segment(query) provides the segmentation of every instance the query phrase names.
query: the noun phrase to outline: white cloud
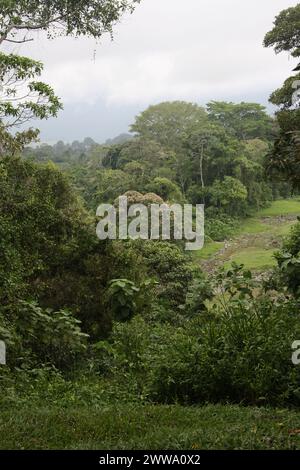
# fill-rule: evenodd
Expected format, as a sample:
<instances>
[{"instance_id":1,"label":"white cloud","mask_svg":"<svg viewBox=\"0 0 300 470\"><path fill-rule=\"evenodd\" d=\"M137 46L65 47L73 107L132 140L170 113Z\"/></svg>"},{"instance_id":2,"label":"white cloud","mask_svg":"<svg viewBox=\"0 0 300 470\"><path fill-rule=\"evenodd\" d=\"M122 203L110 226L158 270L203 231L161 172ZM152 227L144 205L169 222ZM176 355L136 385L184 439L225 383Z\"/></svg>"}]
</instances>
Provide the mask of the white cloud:
<instances>
[{"instance_id":1,"label":"white cloud","mask_svg":"<svg viewBox=\"0 0 300 470\"><path fill-rule=\"evenodd\" d=\"M61 38L49 42L41 33L35 42L23 47L22 52L29 54L45 62L45 73L43 78L53 86L66 104L95 104L100 100L113 112L116 107L137 106L141 109L154 102L170 99L184 99L204 103L211 99L259 99L263 96L267 97L290 73L295 62L288 60L287 54L276 56L273 50L263 48L262 43L265 33L272 28L273 17L283 9L296 5L297 1L285 0L253 0L246 2L239 0L148 0L142 0L134 14L123 19L122 23L115 28L115 39L112 43L109 38L103 38L98 45L94 40ZM46 124L51 126L52 121Z\"/></svg>"}]
</instances>

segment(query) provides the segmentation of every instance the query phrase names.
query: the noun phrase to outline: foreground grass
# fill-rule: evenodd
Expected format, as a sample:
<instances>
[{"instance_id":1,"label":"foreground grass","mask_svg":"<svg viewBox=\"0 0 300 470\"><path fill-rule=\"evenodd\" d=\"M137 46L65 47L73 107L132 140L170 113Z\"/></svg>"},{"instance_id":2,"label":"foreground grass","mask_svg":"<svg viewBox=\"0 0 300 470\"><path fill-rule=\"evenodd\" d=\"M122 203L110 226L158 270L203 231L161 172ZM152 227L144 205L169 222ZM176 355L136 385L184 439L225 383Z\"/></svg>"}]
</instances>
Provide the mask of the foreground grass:
<instances>
[{"instance_id":1,"label":"foreground grass","mask_svg":"<svg viewBox=\"0 0 300 470\"><path fill-rule=\"evenodd\" d=\"M294 411L221 405L198 407L135 405L110 405L100 410L95 410L88 408L70 409L56 408L10 410L2 412L0 416L0 449L50 449L135 450L180 449L184 450L195 449L300 449L300 412Z\"/></svg>"}]
</instances>

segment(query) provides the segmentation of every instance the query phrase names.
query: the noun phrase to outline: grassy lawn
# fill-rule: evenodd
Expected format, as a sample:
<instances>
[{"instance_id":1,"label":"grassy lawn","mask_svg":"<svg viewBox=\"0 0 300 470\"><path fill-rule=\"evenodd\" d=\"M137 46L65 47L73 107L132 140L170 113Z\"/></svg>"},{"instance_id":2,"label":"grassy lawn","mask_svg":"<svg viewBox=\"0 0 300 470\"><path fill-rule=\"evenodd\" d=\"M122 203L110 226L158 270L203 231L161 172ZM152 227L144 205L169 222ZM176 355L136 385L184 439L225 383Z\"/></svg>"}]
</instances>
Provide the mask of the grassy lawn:
<instances>
[{"instance_id":1,"label":"grassy lawn","mask_svg":"<svg viewBox=\"0 0 300 470\"><path fill-rule=\"evenodd\" d=\"M300 416L300 412L294 411L257 408L244 408L236 406L222 405L199 407L122 405L114 406L109 405L101 410L84 409L47 409L8 411L2 412L0 418L0 449L50 449L135 450L180 449L184 450L195 449L300 449Z\"/></svg>"},{"instance_id":2,"label":"grassy lawn","mask_svg":"<svg viewBox=\"0 0 300 470\"><path fill-rule=\"evenodd\" d=\"M193 255L194 260L204 260L209 258L216 254L217 252L223 248L224 244L224 242L216 242L213 241L206 243L203 249L194 252Z\"/></svg>"},{"instance_id":3,"label":"grassy lawn","mask_svg":"<svg viewBox=\"0 0 300 470\"><path fill-rule=\"evenodd\" d=\"M293 221L286 221L281 224L275 224L271 219L269 223L262 222L259 218L255 217L256 218L250 218L245 220L240 226L237 230L236 235L251 234L269 233L275 236L283 236L288 235L292 226L297 222ZM294 214L281 214L284 215L296 215ZM272 211L272 208L268 209ZM300 210L299 213L300 216Z\"/></svg>"},{"instance_id":4,"label":"grassy lawn","mask_svg":"<svg viewBox=\"0 0 300 470\"><path fill-rule=\"evenodd\" d=\"M242 222L240 226L238 227L237 228L236 234L237 236L245 234L256 234L268 232L270 230L270 226L267 225L262 222L257 218L249 218Z\"/></svg>"},{"instance_id":5,"label":"grassy lawn","mask_svg":"<svg viewBox=\"0 0 300 470\"><path fill-rule=\"evenodd\" d=\"M256 216L259 217L274 217L284 215L295 215L299 214L300 216L300 199L296 198L298 199L291 199L274 201L270 207L262 210L257 213Z\"/></svg>"},{"instance_id":6,"label":"grassy lawn","mask_svg":"<svg viewBox=\"0 0 300 470\"><path fill-rule=\"evenodd\" d=\"M243 264L248 269L255 269L259 270L265 268L270 268L276 265L276 261L274 258L274 250L270 250L262 249L258 247L250 247L240 251L231 256L230 260L225 264L228 268L233 261L239 264Z\"/></svg>"},{"instance_id":7,"label":"grassy lawn","mask_svg":"<svg viewBox=\"0 0 300 470\"><path fill-rule=\"evenodd\" d=\"M290 222L287 222L278 226L273 228L271 233L275 235L276 236L287 236L290 234L291 228L297 223L294 221Z\"/></svg>"},{"instance_id":8,"label":"grassy lawn","mask_svg":"<svg viewBox=\"0 0 300 470\"><path fill-rule=\"evenodd\" d=\"M226 253L223 258L226 267L229 267L233 261L239 264L244 264L246 268L250 269L261 270L275 266L276 262L273 256L273 252L277 250L268 248L269 241L275 238L281 239L289 234L292 227L296 222L295 220L282 219L282 221L275 218L279 216L295 216L300 213L300 199L290 199L288 200L280 200L273 202L269 208L260 211L250 218L244 220L237 226L235 234L232 238L236 240L249 238L249 244L247 248L242 245L237 244L235 252L229 254L226 260ZM200 262L213 259L215 254L219 252L224 247L224 243L220 242L208 242L202 250L194 253L194 261Z\"/></svg>"}]
</instances>

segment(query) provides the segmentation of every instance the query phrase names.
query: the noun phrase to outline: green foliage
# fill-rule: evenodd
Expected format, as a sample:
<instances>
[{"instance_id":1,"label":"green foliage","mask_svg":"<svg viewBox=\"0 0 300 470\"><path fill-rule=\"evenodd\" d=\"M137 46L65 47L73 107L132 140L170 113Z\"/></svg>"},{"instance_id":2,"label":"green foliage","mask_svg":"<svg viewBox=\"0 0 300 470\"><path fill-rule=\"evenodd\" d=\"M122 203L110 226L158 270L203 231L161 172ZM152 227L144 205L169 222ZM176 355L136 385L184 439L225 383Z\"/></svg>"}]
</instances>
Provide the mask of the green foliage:
<instances>
[{"instance_id":1,"label":"green foliage","mask_svg":"<svg viewBox=\"0 0 300 470\"><path fill-rule=\"evenodd\" d=\"M42 309L37 303L20 301L19 303L2 309L0 314L5 328L0 328L0 335L7 345L8 366L13 367L29 367L40 366L44 364L49 364L59 368L64 369L72 366L76 358L81 354L85 352L87 335L82 333L79 326L80 322L73 317L71 313L66 310L61 310L56 312L50 309Z\"/></svg>"},{"instance_id":2,"label":"green foliage","mask_svg":"<svg viewBox=\"0 0 300 470\"><path fill-rule=\"evenodd\" d=\"M98 177L97 185L95 189L94 199L97 206L101 203L106 202L112 202L120 195L125 193L131 189L133 184L133 180L132 176L125 172L121 170L107 170L99 172L97 175Z\"/></svg>"},{"instance_id":3,"label":"green foliage","mask_svg":"<svg viewBox=\"0 0 300 470\"><path fill-rule=\"evenodd\" d=\"M209 192L209 188L203 188L197 184L192 184L194 185L190 185L190 186L186 193L186 197L190 203L194 205L199 204L203 204L203 202L207 199Z\"/></svg>"},{"instance_id":4,"label":"green foliage","mask_svg":"<svg viewBox=\"0 0 300 470\"><path fill-rule=\"evenodd\" d=\"M271 94L270 101L274 105L282 107L283 110L287 110L295 105L294 101L296 88L292 85L300 79L300 73L290 77L286 79L282 87L276 90ZM284 114L281 115L285 116Z\"/></svg>"},{"instance_id":5,"label":"green foliage","mask_svg":"<svg viewBox=\"0 0 300 470\"><path fill-rule=\"evenodd\" d=\"M135 286L133 282L126 279L111 280L109 289L107 293L108 301L114 314L115 319L118 321L122 321L130 319L133 315L136 308L135 296L139 293L139 288Z\"/></svg>"},{"instance_id":6,"label":"green foliage","mask_svg":"<svg viewBox=\"0 0 300 470\"><path fill-rule=\"evenodd\" d=\"M205 122L207 118L204 109L195 104L178 101L173 102L165 102L158 105L151 106L137 117L135 123L131 126L131 130L141 136L159 143L167 148L178 150L178 145L181 146L183 138L200 124Z\"/></svg>"},{"instance_id":7,"label":"green foliage","mask_svg":"<svg viewBox=\"0 0 300 470\"><path fill-rule=\"evenodd\" d=\"M192 318L179 326L158 322L150 324L139 316L124 324L116 324L106 350L110 358L110 371L117 377L123 377L136 383L136 388L140 396L159 403L173 403L192 404L210 402L232 402L237 403L282 405L299 403L299 369L292 364L291 357L292 353L291 345L299 333L298 304L279 295L258 289L259 285L249 271L243 270L242 266L233 265L231 269L219 273L215 278L215 290L218 294L214 301L205 306L204 299L211 299L212 292L210 284L201 278L191 286L185 306L187 318Z\"/></svg>"},{"instance_id":8,"label":"green foliage","mask_svg":"<svg viewBox=\"0 0 300 470\"><path fill-rule=\"evenodd\" d=\"M31 164L23 162L19 159L2 159L1 164L1 170L0 174L1 182L0 188L1 194L0 214L1 218L1 243L2 247L1 266L1 273L2 299L17 297L23 282L28 282L28 293L35 278L39 278L46 273L48 267L49 272L58 264L62 264L71 253L73 245L72 236L79 235L84 226L80 219L84 214L64 176L51 166L39 168ZM18 282L14 281L15 275L19 278ZM65 244L69 240L69 247ZM37 285L34 292L38 290Z\"/></svg>"},{"instance_id":9,"label":"green foliage","mask_svg":"<svg viewBox=\"0 0 300 470\"><path fill-rule=\"evenodd\" d=\"M51 87L41 82L33 80L36 76L40 76L43 70L42 63L28 58L11 54L7 55L0 52L0 79L2 86L1 93L0 116L1 121L10 119L10 121L5 123L6 128L23 124L25 122L34 118L45 119L51 116L56 116L58 111L61 107L60 100L55 96ZM17 90L19 86L28 80L32 80L27 83L27 90Z\"/></svg>"},{"instance_id":10,"label":"green foliage","mask_svg":"<svg viewBox=\"0 0 300 470\"><path fill-rule=\"evenodd\" d=\"M272 150L269 154L266 164L267 171L271 177L277 177L289 182L294 189L300 188L299 175L299 95L298 90L299 86L299 73L287 79L281 89L275 91L271 96L270 101L280 107L277 117L280 128L280 134ZM273 30L268 33L265 37L264 43L265 47L274 47L276 53L284 51L289 51L293 57L300 57L300 38L299 34L300 14L300 4L282 11L276 18Z\"/></svg>"},{"instance_id":11,"label":"green foliage","mask_svg":"<svg viewBox=\"0 0 300 470\"><path fill-rule=\"evenodd\" d=\"M125 171L129 171L130 167L127 166L134 163L140 165L140 177L145 181L157 174L161 167L165 166L169 167L172 160L172 156L170 152L165 150L160 144L154 141L144 138L135 137L121 145L114 145L109 147L105 157L103 160L103 165L105 168L118 169L124 169Z\"/></svg>"},{"instance_id":12,"label":"green foliage","mask_svg":"<svg viewBox=\"0 0 300 470\"><path fill-rule=\"evenodd\" d=\"M126 321L132 318L135 313L143 313L149 306L149 300L151 303L151 296L153 288L156 283L153 279L147 279L138 286L133 282L127 279L116 279L111 281L110 281L107 293L107 300L113 314L113 318L117 321Z\"/></svg>"},{"instance_id":13,"label":"green foliage","mask_svg":"<svg viewBox=\"0 0 300 470\"><path fill-rule=\"evenodd\" d=\"M206 302L214 297L213 287L210 280L203 275L202 275L195 278L189 287L188 290L185 304L181 308L189 318L191 318L200 314L207 311L207 306Z\"/></svg>"},{"instance_id":14,"label":"green foliage","mask_svg":"<svg viewBox=\"0 0 300 470\"><path fill-rule=\"evenodd\" d=\"M132 11L139 0L103 0L73 1L55 0L50 3L39 0L21 0L16 1L8 0L1 0L0 28L0 44L4 41L13 41L18 32L28 32L36 30L42 30L47 31L49 38L58 35L89 36L95 38L99 38L106 32L112 33L112 27L126 11ZM27 38L23 40L26 42Z\"/></svg>"},{"instance_id":15,"label":"green foliage","mask_svg":"<svg viewBox=\"0 0 300 470\"><path fill-rule=\"evenodd\" d=\"M112 366L115 373L119 373L121 371L134 375L138 375L137 379L138 383L143 377L144 369L144 355L147 348L153 339L155 334L151 325L145 322L145 320L140 316L136 316L131 322L123 324L119 323L114 324L113 330L109 340L110 348L110 353L113 357L114 361Z\"/></svg>"},{"instance_id":16,"label":"green foliage","mask_svg":"<svg viewBox=\"0 0 300 470\"><path fill-rule=\"evenodd\" d=\"M184 303L186 295L186 288L190 283L193 277L193 268L188 259L179 247L174 244L156 241L151 241L144 243L139 244L141 254L149 271L150 275L156 276L159 283L157 290L157 297L172 307L175 308Z\"/></svg>"},{"instance_id":17,"label":"green foliage","mask_svg":"<svg viewBox=\"0 0 300 470\"><path fill-rule=\"evenodd\" d=\"M119 195L129 191L153 192L172 202L204 203L207 207L216 209L215 201L210 198L210 190L216 181L222 181L227 177L235 178L245 186L248 192L243 212L256 210L268 204L274 193L278 196L285 195L289 190L281 184L266 182L264 170L264 160L274 136L274 122L259 105L244 103L237 105L214 102L213 107L225 107L224 115L222 119L214 115L209 105L207 110L191 103L179 102L169 102L150 107L138 116L135 125L137 134L130 139L115 145L97 145L90 139L85 139L89 145L74 141L71 146L59 141L54 147L46 146L26 150L25 155L40 161L46 161L50 158L70 172L75 186L81 193L88 207L95 210L100 202L113 202ZM235 115L229 129L226 125L227 113ZM241 120L245 127L243 138L240 134Z\"/></svg>"},{"instance_id":18,"label":"green foliage","mask_svg":"<svg viewBox=\"0 0 300 470\"><path fill-rule=\"evenodd\" d=\"M232 135L239 140L262 139L268 140L274 133L274 122L272 118L267 115L265 107L259 104L253 103L247 103L243 102L239 104L212 101L207 106L210 119L224 127Z\"/></svg>"},{"instance_id":19,"label":"green foliage","mask_svg":"<svg viewBox=\"0 0 300 470\"><path fill-rule=\"evenodd\" d=\"M28 58L11 54L7 55L0 52L0 80L1 84L0 95L0 155L13 154L19 151L32 140L36 140L38 134L37 130L31 130L21 132L15 136L11 132L13 128L24 125L28 121L35 119L46 119L52 116L56 116L58 112L62 107L60 101L55 95L51 87L34 79L42 74L43 66L41 63Z\"/></svg>"},{"instance_id":20,"label":"green foliage","mask_svg":"<svg viewBox=\"0 0 300 470\"><path fill-rule=\"evenodd\" d=\"M276 258L279 266L280 284L282 286L286 286L298 299L300 295L300 224L299 222L292 228L291 235L286 239L281 251L276 254Z\"/></svg>"},{"instance_id":21,"label":"green foliage","mask_svg":"<svg viewBox=\"0 0 300 470\"><path fill-rule=\"evenodd\" d=\"M266 34L264 41L264 47L274 47L276 53L279 53L283 51L291 52L293 57L300 57L300 6L299 4L293 7L283 10L276 18L274 24L274 28Z\"/></svg>"},{"instance_id":22,"label":"green foliage","mask_svg":"<svg viewBox=\"0 0 300 470\"><path fill-rule=\"evenodd\" d=\"M214 218L216 215L215 210L211 210L212 216L207 218L205 224L205 231L206 237L211 239L215 241L223 241L233 236L236 232L236 228L238 223L237 220L225 214L220 213L218 218Z\"/></svg>"},{"instance_id":23,"label":"green foliage","mask_svg":"<svg viewBox=\"0 0 300 470\"><path fill-rule=\"evenodd\" d=\"M228 214L233 215L244 215L246 206L245 203L246 202L248 193L246 188L238 179L227 176L223 181L216 181L213 185L210 190L210 196L213 204L220 208L223 208Z\"/></svg>"},{"instance_id":24,"label":"green foliage","mask_svg":"<svg viewBox=\"0 0 300 470\"><path fill-rule=\"evenodd\" d=\"M158 194L164 201L175 202L180 202L182 199L182 195L178 186L167 178L162 178L158 177L153 180L153 182L147 185L147 191Z\"/></svg>"},{"instance_id":25,"label":"green foliage","mask_svg":"<svg viewBox=\"0 0 300 470\"><path fill-rule=\"evenodd\" d=\"M0 123L0 155L13 155L20 154L24 147L29 144L36 141L40 132L36 129L30 129L26 131L17 132L13 135L6 130L2 123Z\"/></svg>"},{"instance_id":26,"label":"green foliage","mask_svg":"<svg viewBox=\"0 0 300 470\"><path fill-rule=\"evenodd\" d=\"M184 202L206 205L206 237L218 241L231 237L237 229L238 218L268 205L274 194L286 195L291 187L299 187L299 100L295 102L293 82L299 75L290 78L270 99L282 109L277 115L280 134L271 153L270 148L277 133L277 124L260 104L212 102L205 109L196 104L177 101L151 106L137 117L132 129L135 135L98 145L92 139L25 150L26 161L12 156L39 135L34 129L14 133L14 128L34 118L46 119L55 115L62 106L51 88L36 80L43 70L42 63L22 57L0 53L0 80L3 86L0 104L0 154L5 155L0 161L0 336L7 346L8 367L0 369L1 409L40 407L46 402L61 408L89 406L104 416L101 433L105 435L122 426L114 411L108 419L103 411L112 403L186 404L223 403L287 406L300 404L299 369L292 365L292 343L299 337L300 249L300 223L296 226L277 257L279 267L270 282L264 282L237 263L206 278L176 241L98 241L95 234L94 209L102 202L114 203L122 193L129 197L129 203L141 203ZM47 31L49 37L58 34L98 38L105 32L110 32L123 13L133 10L138 1L114 0L78 2L0 1L0 45L6 41L27 42L33 30ZM299 10L298 6L280 14L265 41L266 46L274 45L276 51L289 50L296 58L299 54ZM254 266L269 266L273 251L247 247L231 258ZM266 167L288 180L284 185L265 181L264 158L269 151ZM87 431L80 444L60 434L62 447L86 446L87 435L90 447L96 446ZM255 219L245 223L248 233L267 232L268 225ZM40 162L54 160L69 174L71 180L52 164L35 165L32 158ZM177 434L175 446L198 445ZM260 449L263 445L254 432L249 442ZM228 437L226 446L238 447L239 439ZM22 440L19 436L14 443L10 437L4 445L21 446ZM284 204L279 204L269 212L278 216ZM10 421L21 434L23 429L14 417ZM40 436L31 431L32 442L38 446ZM25 84L27 96L20 96L20 83ZM46 444L52 448L57 439L50 436ZM286 225L277 228L274 233L284 235ZM77 194L81 194L91 214L85 209ZM94 437L97 427L86 421ZM55 419L55 429L66 430L66 423L60 428ZM291 215L298 210L289 202ZM217 447L221 442L219 437L212 440ZM205 437L201 436L201 445L205 447ZM158 438L150 439L158 447ZM207 250L217 252L217 245ZM72 436L77 432L72 422Z\"/></svg>"},{"instance_id":27,"label":"green foliage","mask_svg":"<svg viewBox=\"0 0 300 470\"><path fill-rule=\"evenodd\" d=\"M106 244L98 242L94 229L94 220L86 213L66 177L52 165L40 166L14 158L1 160L0 169L0 246L1 252L0 267L0 297L2 305L10 305L21 299L36 299L42 307L51 308L56 311L68 308L82 320L85 331L97 336L105 335L110 327L110 319L103 305L103 293L110 278L117 277L111 271L110 254L106 252Z\"/></svg>"},{"instance_id":28,"label":"green foliage","mask_svg":"<svg viewBox=\"0 0 300 470\"><path fill-rule=\"evenodd\" d=\"M297 310L290 305L274 309L272 300L265 300L251 302L236 302L226 306L226 310L218 313L218 321L212 320L205 324L192 324L192 335L186 331L176 331L170 336L166 336L161 343L161 347L151 352L151 369L149 376L148 392L153 399L160 402L203 403L207 401L214 402L224 401L280 405L284 403L299 403L299 372L291 363L291 345L299 330Z\"/></svg>"},{"instance_id":29,"label":"green foliage","mask_svg":"<svg viewBox=\"0 0 300 470\"><path fill-rule=\"evenodd\" d=\"M253 296L255 284L249 272L242 272L237 265L231 270L218 276L217 282L223 296L212 307L205 321L200 317L182 328L172 330L159 328L155 330L155 346L151 343L142 358L144 370L148 372L146 383L146 390L150 398L163 403L167 402L196 403L224 401L264 404L299 403L299 373L291 361L291 344L299 331L297 305L290 302L275 301L267 296Z\"/></svg>"},{"instance_id":30,"label":"green foliage","mask_svg":"<svg viewBox=\"0 0 300 470\"><path fill-rule=\"evenodd\" d=\"M298 132L286 133L282 133L281 137L276 142L272 151L269 155L266 165L267 170L270 176L278 178L281 180L290 182L294 190L300 188L300 162L299 158L300 144L300 136Z\"/></svg>"}]
</instances>

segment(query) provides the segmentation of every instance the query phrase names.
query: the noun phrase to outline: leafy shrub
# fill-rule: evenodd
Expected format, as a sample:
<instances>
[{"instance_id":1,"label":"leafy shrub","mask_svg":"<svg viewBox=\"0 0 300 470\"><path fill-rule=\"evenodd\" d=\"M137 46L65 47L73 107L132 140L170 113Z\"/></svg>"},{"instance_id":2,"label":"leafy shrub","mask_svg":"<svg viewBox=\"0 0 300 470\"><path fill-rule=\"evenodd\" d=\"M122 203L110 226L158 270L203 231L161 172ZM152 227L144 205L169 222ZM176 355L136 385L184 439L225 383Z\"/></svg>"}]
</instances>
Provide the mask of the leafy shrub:
<instances>
[{"instance_id":1,"label":"leafy shrub","mask_svg":"<svg viewBox=\"0 0 300 470\"><path fill-rule=\"evenodd\" d=\"M2 306L14 305L21 299L35 299L44 308L50 308L56 311L62 309L71 310L82 320L85 330L100 337L106 335L111 325L105 314L101 300L107 281L110 264L110 254L105 253L106 244L99 241L95 235L94 221L86 212L67 178L53 164L39 165L17 158L2 158L0 162L0 302Z\"/></svg>"},{"instance_id":2,"label":"leafy shrub","mask_svg":"<svg viewBox=\"0 0 300 470\"><path fill-rule=\"evenodd\" d=\"M263 181L250 181L250 183L246 184L248 191L248 201L249 207L253 210L258 210L262 208L267 207L273 200L272 187L271 189L270 185Z\"/></svg>"},{"instance_id":3,"label":"leafy shrub","mask_svg":"<svg viewBox=\"0 0 300 470\"><path fill-rule=\"evenodd\" d=\"M11 410L21 408L31 409L44 408L46 403L48 407L70 408L73 410L77 407L90 407L93 409L102 409L106 404L135 403L140 402L145 399L141 396L137 387L137 381L126 374L121 382L119 377L102 378L95 374L93 369L90 374L86 371L76 370L77 377L67 377L53 367L45 366L37 368L19 368L12 372L7 368L1 372L0 379L0 406L2 411L5 409Z\"/></svg>"},{"instance_id":4,"label":"leafy shrub","mask_svg":"<svg viewBox=\"0 0 300 470\"><path fill-rule=\"evenodd\" d=\"M162 300L175 309L180 305L184 304L186 295L186 286L191 283L193 276L193 268L188 259L181 249L174 244L165 242L153 241L143 242L139 244L140 252L148 269L149 274L156 277L158 281L157 294L158 298Z\"/></svg>"},{"instance_id":5,"label":"leafy shrub","mask_svg":"<svg viewBox=\"0 0 300 470\"><path fill-rule=\"evenodd\" d=\"M300 297L300 223L297 223L292 229L291 235L287 238L285 242L282 250L275 255L277 259L279 267L279 285L287 287L295 296Z\"/></svg>"},{"instance_id":6,"label":"leafy shrub","mask_svg":"<svg viewBox=\"0 0 300 470\"><path fill-rule=\"evenodd\" d=\"M248 195L247 188L237 179L226 175L223 181L216 180L213 184L210 189L210 202L216 207L221 208L230 215L240 216L241 215L245 215L245 211L247 207L247 197Z\"/></svg>"},{"instance_id":7,"label":"leafy shrub","mask_svg":"<svg viewBox=\"0 0 300 470\"><path fill-rule=\"evenodd\" d=\"M150 324L140 317L136 317L131 321L123 325L116 325L109 343L112 368L116 377L130 376L131 383L135 382L141 396L160 403L169 403L196 404L207 402L227 402L251 404L266 404L279 406L300 404L300 369L292 364L292 343L300 337L299 306L297 302L258 290L258 284L249 271L243 271L242 266L234 265L230 270L217 274L215 281L215 287L218 294L215 302L208 309L204 316L200 311L193 319L185 321L181 326L164 323Z\"/></svg>"},{"instance_id":8,"label":"leafy shrub","mask_svg":"<svg viewBox=\"0 0 300 470\"><path fill-rule=\"evenodd\" d=\"M6 342L8 350L7 352L8 362L9 366L17 366L29 364L33 365L49 364L58 368L67 368L72 366L76 358L86 350L86 340L88 335L82 333L79 326L81 322L74 318L71 313L66 310L60 310L56 312L49 309L43 309L34 302L28 302L20 301L13 311L11 309L5 309L2 313L1 317L6 327L5 329L1 328L0 335Z\"/></svg>"},{"instance_id":9,"label":"leafy shrub","mask_svg":"<svg viewBox=\"0 0 300 470\"><path fill-rule=\"evenodd\" d=\"M181 307L188 316L188 317L192 317L204 312L207 308L205 302L212 299L214 295L212 285L210 281L203 275L202 275L195 278L189 287L188 290L185 304Z\"/></svg>"},{"instance_id":10,"label":"leafy shrub","mask_svg":"<svg viewBox=\"0 0 300 470\"><path fill-rule=\"evenodd\" d=\"M203 204L209 197L209 188L203 188L199 185L197 184L193 184L195 185L191 185L187 191L186 195L187 199L190 203L194 205L199 204Z\"/></svg>"},{"instance_id":11,"label":"leafy shrub","mask_svg":"<svg viewBox=\"0 0 300 470\"><path fill-rule=\"evenodd\" d=\"M158 194L164 201L171 201L182 202L182 195L179 187L173 182L167 178L157 177L151 182L147 186L147 191Z\"/></svg>"},{"instance_id":12,"label":"leafy shrub","mask_svg":"<svg viewBox=\"0 0 300 470\"><path fill-rule=\"evenodd\" d=\"M197 321L192 322L189 328L182 330L174 330L173 334L165 336L159 347L152 346L150 358L149 374L147 378L147 395L157 402L170 403L178 402L182 403L231 402L253 404L266 404L279 405L300 403L300 370L293 365L291 359L291 344L300 335L299 316L295 305L287 304L275 308L271 299L258 300L254 301L249 309L245 304L237 303L227 306L227 311L218 312L217 319L212 316L211 320L205 323Z\"/></svg>"},{"instance_id":13,"label":"leafy shrub","mask_svg":"<svg viewBox=\"0 0 300 470\"><path fill-rule=\"evenodd\" d=\"M205 224L205 230L206 236L210 238L215 241L223 241L233 236L234 234L237 223L234 218L227 217L223 215L218 218L207 218Z\"/></svg>"},{"instance_id":14,"label":"leafy shrub","mask_svg":"<svg viewBox=\"0 0 300 470\"><path fill-rule=\"evenodd\" d=\"M152 279L147 279L138 286L133 282L127 279L116 279L111 281L106 296L115 320L120 321L124 321L128 320L136 313L143 313L151 304L153 286L158 283Z\"/></svg>"}]
</instances>

